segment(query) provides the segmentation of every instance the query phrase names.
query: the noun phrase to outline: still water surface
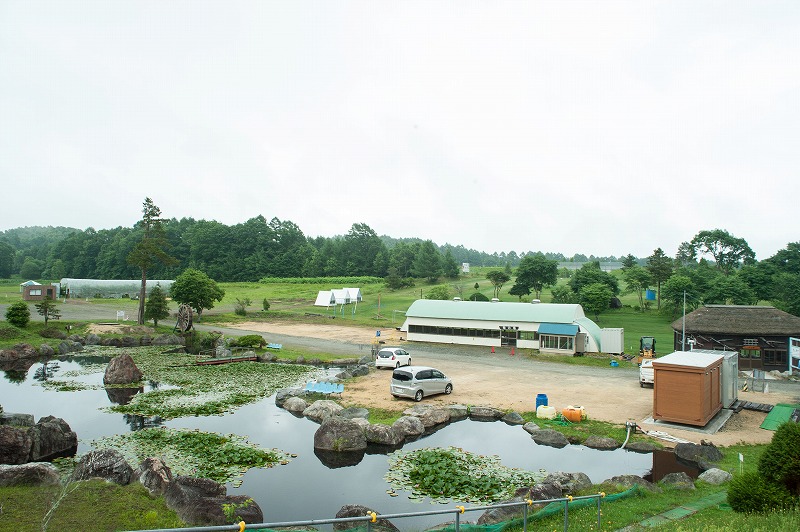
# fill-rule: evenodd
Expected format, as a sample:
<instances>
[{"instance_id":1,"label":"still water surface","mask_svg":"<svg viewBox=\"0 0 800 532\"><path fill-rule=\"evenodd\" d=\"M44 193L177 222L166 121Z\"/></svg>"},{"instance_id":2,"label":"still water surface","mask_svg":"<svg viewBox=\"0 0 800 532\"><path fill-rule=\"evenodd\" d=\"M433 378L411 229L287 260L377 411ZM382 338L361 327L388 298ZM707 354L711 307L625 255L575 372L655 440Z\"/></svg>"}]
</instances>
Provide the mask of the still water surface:
<instances>
[{"instance_id":1,"label":"still water surface","mask_svg":"<svg viewBox=\"0 0 800 532\"><path fill-rule=\"evenodd\" d=\"M414 512L453 507L409 500L403 491L398 497L391 497L385 492L391 486L383 479L389 467L386 455L366 453L355 465L337 467L315 453L312 438L319 425L305 418L298 418L276 406L272 396L257 403L241 407L232 413L221 416L192 417L163 421L163 427L188 428L225 434L236 433L261 446L298 454L288 465L265 469L251 469L242 477L243 483L238 489L228 485L228 494L249 495L260 505L268 522L332 518L344 504L363 504L382 513ZM624 450L600 451L574 445L561 449L537 445L520 426L510 426L500 422L482 422L463 420L449 425L428 436L404 445L405 450L433 447L456 446L473 453L500 456L503 465L531 470L585 472L595 484L616 475L629 474L647 476L653 468L654 455L630 452ZM99 410L113 404L105 390L59 392L42 388L40 383L43 378L56 378L69 371L79 371L89 363L96 364L104 359L97 357L71 357L45 363L37 363L25 372L5 372L5 378L0 378L0 402L6 411L33 414L35 420L50 415L63 418L79 436L79 455L90 450L92 440L137 429L152 421ZM423 528L449 520L451 516L427 516L402 520L402 529ZM102 384L102 372L78 376L79 381L89 384ZM469 514L470 521L476 519L479 513Z\"/></svg>"}]
</instances>

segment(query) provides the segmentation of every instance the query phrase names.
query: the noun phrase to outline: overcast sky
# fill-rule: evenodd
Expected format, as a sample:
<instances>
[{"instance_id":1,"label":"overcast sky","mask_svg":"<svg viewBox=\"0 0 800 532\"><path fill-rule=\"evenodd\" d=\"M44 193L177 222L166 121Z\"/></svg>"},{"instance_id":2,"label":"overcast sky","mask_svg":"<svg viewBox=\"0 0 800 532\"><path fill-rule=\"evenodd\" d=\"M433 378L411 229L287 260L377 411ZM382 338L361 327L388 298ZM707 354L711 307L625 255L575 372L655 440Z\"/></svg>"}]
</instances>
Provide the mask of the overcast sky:
<instances>
[{"instance_id":1,"label":"overcast sky","mask_svg":"<svg viewBox=\"0 0 800 532\"><path fill-rule=\"evenodd\" d=\"M800 238L797 200L800 190L800 3L796 1L581 2L491 1L154 1L0 0L0 230L32 225L105 228L130 227L140 219L143 199L150 196L166 217L206 219L233 225L259 215L295 222L308 237L345 234L353 223L366 223L380 235L415 237L487 251L538 251L646 257L658 246L671 256L700 230L720 228L746 240L762 260Z\"/></svg>"}]
</instances>

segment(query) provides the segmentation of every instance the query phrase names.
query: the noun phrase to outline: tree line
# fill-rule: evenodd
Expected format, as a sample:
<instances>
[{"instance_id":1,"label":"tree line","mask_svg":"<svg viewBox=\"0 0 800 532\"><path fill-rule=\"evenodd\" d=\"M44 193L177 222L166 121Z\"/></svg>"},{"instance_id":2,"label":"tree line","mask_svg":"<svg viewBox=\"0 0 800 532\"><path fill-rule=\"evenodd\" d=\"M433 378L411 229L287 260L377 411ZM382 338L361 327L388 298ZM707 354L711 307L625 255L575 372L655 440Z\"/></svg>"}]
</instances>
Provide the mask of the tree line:
<instances>
[{"instance_id":1,"label":"tree line","mask_svg":"<svg viewBox=\"0 0 800 532\"><path fill-rule=\"evenodd\" d=\"M414 238L401 239L378 235L367 224L354 223L347 234L330 237L307 237L295 223L274 218L268 221L261 215L232 226L217 222L189 218L161 220L167 251L176 260L167 264L154 264L149 270L150 278L174 278L188 267L200 269L219 282L242 281L257 281L265 277L395 276L401 279L447 277L464 262L472 266L515 267L527 253L514 251L489 254L459 245L438 245L429 240ZM133 226L96 230L92 228L81 230L64 227L25 227L0 232L0 279L16 275L28 279L88 278L95 279L135 279L140 275L140 268L126 260L128 255L142 240L148 229L145 220ZM583 262L587 260L616 261L616 257L597 257L580 254L568 257L558 253L545 253L546 258L554 260Z\"/></svg>"}]
</instances>

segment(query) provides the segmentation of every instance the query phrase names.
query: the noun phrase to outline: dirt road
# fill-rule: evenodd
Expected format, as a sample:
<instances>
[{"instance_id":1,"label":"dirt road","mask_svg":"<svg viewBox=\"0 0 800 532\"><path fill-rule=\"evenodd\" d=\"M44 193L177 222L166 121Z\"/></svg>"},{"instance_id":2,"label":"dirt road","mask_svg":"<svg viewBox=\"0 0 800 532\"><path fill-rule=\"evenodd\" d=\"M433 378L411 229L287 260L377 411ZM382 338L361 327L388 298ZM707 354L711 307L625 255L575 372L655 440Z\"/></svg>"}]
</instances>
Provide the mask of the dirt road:
<instances>
[{"instance_id":1,"label":"dirt road","mask_svg":"<svg viewBox=\"0 0 800 532\"><path fill-rule=\"evenodd\" d=\"M448 396L441 395L426 399L426 403L480 405L519 411L534 411L536 394L547 394L549 404L559 409L570 405L583 407L590 418L620 424L633 420L646 430L660 431L696 443L703 439L725 447L739 442L765 443L770 441L773 432L758 428L767 414L744 410L732 416L723 429L714 434L689 430L666 428L661 424L648 424L643 421L652 416L653 389L639 387L636 367L601 368L551 363L524 356L510 355L509 349L496 349L494 355L489 349L449 345L417 344L403 341L399 332L393 329L382 329L380 337L387 345L402 345L411 353L414 365L431 365L440 369L454 380L454 392ZM249 322L230 327L242 331L252 331L265 334L269 340L276 334L284 338L302 338L304 342L325 347L348 346L355 356L359 354L377 338L374 330L342 326ZM391 370L379 370L348 384L342 398L344 403L401 411L413 405L411 400L393 398L388 392ZM741 400L774 404L781 402L800 403L800 385L783 387L786 391L774 393L738 392Z\"/></svg>"}]
</instances>

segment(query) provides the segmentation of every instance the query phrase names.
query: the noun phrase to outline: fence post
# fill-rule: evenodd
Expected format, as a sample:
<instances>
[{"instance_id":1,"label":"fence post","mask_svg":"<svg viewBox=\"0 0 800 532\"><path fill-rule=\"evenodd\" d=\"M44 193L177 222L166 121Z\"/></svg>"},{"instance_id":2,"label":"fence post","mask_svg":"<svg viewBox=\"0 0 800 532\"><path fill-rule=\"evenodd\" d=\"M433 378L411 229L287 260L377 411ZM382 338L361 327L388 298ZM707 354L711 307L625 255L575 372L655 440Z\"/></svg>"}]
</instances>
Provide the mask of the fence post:
<instances>
[{"instance_id":1,"label":"fence post","mask_svg":"<svg viewBox=\"0 0 800 532\"><path fill-rule=\"evenodd\" d=\"M564 532L567 532L568 528L568 509L569 499L568 499L564 501L564 523L563 528Z\"/></svg>"},{"instance_id":2,"label":"fence post","mask_svg":"<svg viewBox=\"0 0 800 532\"><path fill-rule=\"evenodd\" d=\"M601 498L605 495L601 493L602 494L598 494L597 499L597 522L598 530L600 530L601 526Z\"/></svg>"}]
</instances>

